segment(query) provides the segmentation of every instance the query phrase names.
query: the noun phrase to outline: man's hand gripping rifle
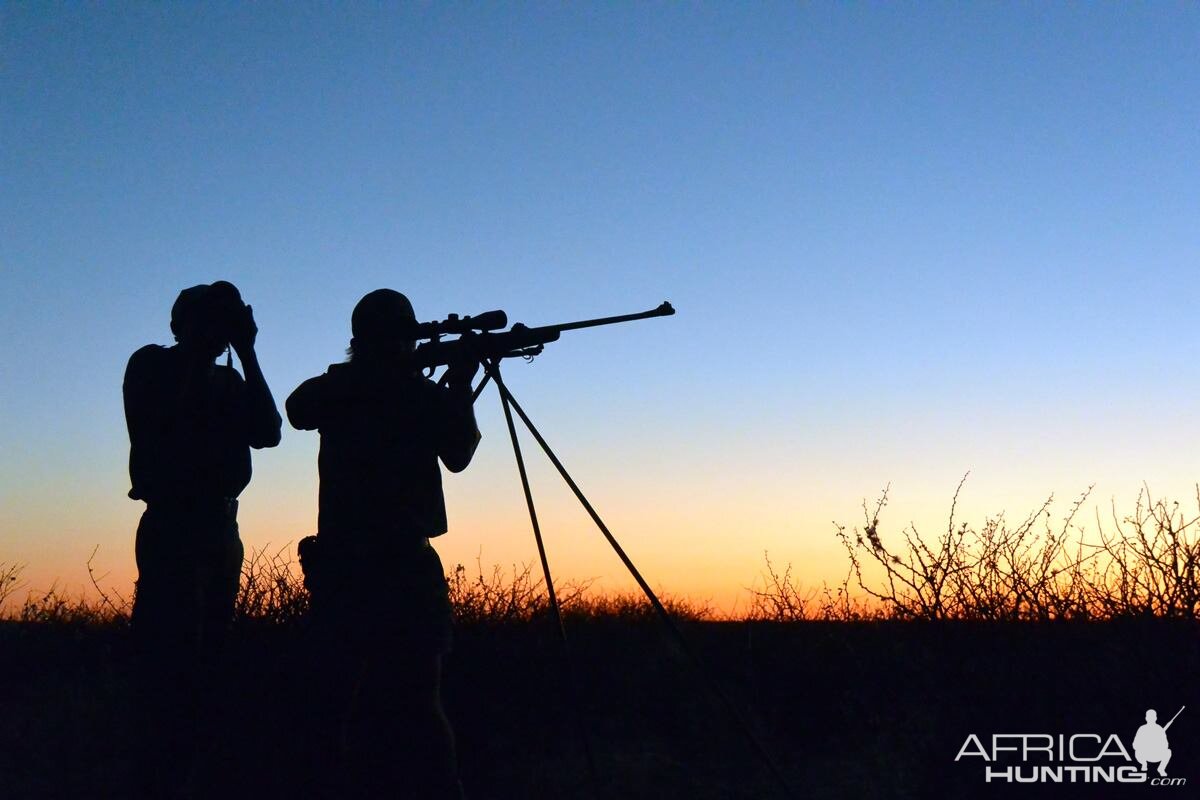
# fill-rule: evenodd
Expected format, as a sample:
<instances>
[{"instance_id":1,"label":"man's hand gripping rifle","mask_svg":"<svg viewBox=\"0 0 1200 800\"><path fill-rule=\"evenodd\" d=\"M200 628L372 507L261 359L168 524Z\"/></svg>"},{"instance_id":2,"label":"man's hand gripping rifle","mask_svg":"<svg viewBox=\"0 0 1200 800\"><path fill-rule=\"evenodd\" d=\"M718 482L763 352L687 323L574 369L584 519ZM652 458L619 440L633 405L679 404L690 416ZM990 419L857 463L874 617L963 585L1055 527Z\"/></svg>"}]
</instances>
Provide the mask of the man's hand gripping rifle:
<instances>
[{"instance_id":1,"label":"man's hand gripping rifle","mask_svg":"<svg viewBox=\"0 0 1200 800\"><path fill-rule=\"evenodd\" d=\"M430 375L438 366L485 362L495 363L504 358L519 357L531 358L542 353L545 344L555 341L566 331L672 315L676 312L669 302L663 302L659 307L644 312L530 328L518 322L508 330L500 330L508 323L504 311L493 311L463 318L453 315L440 322L418 323L413 338L430 340L418 346L411 357L412 367L428 370ZM476 398L488 381L486 377L474 391ZM459 335L457 339L442 341L446 335Z\"/></svg>"}]
</instances>

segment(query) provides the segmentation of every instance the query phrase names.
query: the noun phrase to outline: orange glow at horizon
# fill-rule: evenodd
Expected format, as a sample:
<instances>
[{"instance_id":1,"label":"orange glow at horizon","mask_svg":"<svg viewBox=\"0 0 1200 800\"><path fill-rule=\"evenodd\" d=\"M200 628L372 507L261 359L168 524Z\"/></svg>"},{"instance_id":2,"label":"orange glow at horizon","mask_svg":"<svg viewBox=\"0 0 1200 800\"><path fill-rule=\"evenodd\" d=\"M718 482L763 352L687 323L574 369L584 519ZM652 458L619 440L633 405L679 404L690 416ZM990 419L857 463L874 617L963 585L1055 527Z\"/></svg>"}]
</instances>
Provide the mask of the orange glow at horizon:
<instances>
[{"instance_id":1,"label":"orange glow at horizon","mask_svg":"<svg viewBox=\"0 0 1200 800\"><path fill-rule=\"evenodd\" d=\"M654 590L712 604L720 613L744 612L765 568L764 553L780 568L792 564L792 578L808 590L842 583L848 565L833 524L862 525L862 501L872 503L890 479L890 501L882 516L881 534L891 542L910 523L929 533L945 528L952 496L963 471L942 466L967 459L956 439L937 438L916 419L895 442L879 433L871 450L861 453L837 447L847 432L778 423L783 436L748 439L728 421L713 425L700 442L680 426L640 438L606 441L629 424L625 419L597 418L583 423L544 426L560 457ZM97 547L92 569L103 585L128 596L136 573L133 552L134 534L143 505L125 498L127 439L116 421L97 442L93 458L48 449L10 461L2 484L7 495L0 530L0 563L24 563L23 589L8 604L55 585L70 594L91 593L86 561ZM1097 485L1079 521L1091 525L1097 510L1107 518L1111 501L1120 512L1131 506L1143 479L1159 495L1187 501L1195 496L1191 463L1178 449L1135 448L1128 435L1115 432L1084 456L1043 442L1037 449L999 448L966 480L956 517L978 525L990 514L1022 517L1053 493L1057 495L1056 516L1089 484ZM472 465L464 473L444 475L450 531L435 542L447 570L460 563L469 570L529 564L540 579L537 555L509 443L495 404L477 406L484 439ZM254 453L254 478L240 499L239 526L247 550L292 548L300 538L316 531L317 437L290 431L279 448ZM595 591L635 591L635 584L573 496L533 443L522 441L555 582L595 580ZM911 437L932 443L915 458L901 445ZM71 463L64 473L54 465Z\"/></svg>"},{"instance_id":2,"label":"orange glow at horizon","mask_svg":"<svg viewBox=\"0 0 1200 800\"><path fill-rule=\"evenodd\" d=\"M806 591L841 585L849 566L832 522L861 527L863 499L873 504L874 494L817 495L829 487L814 480L808 491L785 492L767 483L737 486L737 493L707 497L703 480L664 487L626 480L591 463L579 471L579 482L654 591L710 606L719 614L736 615L749 610L752 586L762 586L766 554L779 569L792 566L792 578ZM24 564L20 590L8 598L7 607L53 587L68 594L94 597L86 564L95 548L92 569L104 590L129 598L136 573L133 555L134 532L143 505L99 490L112 487L95 487L74 505L47 502L40 508L26 506L9 515L9 524L27 534L5 546L0 562ZM451 531L434 541L448 573L461 563L471 577L499 566L506 575L528 564L535 579L542 576L517 477L486 469L447 476L446 485ZM639 592L635 583L573 497L540 467L531 469L539 515L556 584L590 581L594 592ZM247 553L258 550L294 558L294 542L313 531L315 518L315 474L312 496L295 490L295 480L287 473L270 477L265 471L243 496L239 522ZM948 486L924 486L922 492L893 487L890 505L882 514L881 534L894 545L902 528L912 523L928 534L945 529L954 480ZM1012 520L1039 506L1049 492L1005 491L1000 481L971 478L964 487L955 515L974 525L1002 511ZM1110 500L1121 510L1132 504L1136 492L1113 482L1097 488L1079 520L1086 527L1094 527L1095 513L1110 514ZM1158 495L1189 500L1195 487L1163 482ZM1056 522L1082 486L1060 492L1052 513ZM791 499L790 504L768 502L771 497Z\"/></svg>"}]
</instances>

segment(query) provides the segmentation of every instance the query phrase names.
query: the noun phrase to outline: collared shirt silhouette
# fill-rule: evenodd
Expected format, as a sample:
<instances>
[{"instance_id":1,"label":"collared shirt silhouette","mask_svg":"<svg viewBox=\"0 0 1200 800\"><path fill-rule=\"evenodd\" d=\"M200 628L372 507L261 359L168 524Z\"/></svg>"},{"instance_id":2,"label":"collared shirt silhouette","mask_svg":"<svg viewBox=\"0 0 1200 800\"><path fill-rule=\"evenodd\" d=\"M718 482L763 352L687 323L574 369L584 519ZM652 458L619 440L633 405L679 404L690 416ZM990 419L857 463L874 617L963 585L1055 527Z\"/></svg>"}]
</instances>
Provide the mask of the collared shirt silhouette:
<instances>
[{"instance_id":1,"label":"collared shirt silhouette","mask_svg":"<svg viewBox=\"0 0 1200 800\"><path fill-rule=\"evenodd\" d=\"M313 760L341 774L326 790L331 796L401 796L435 800L460 797L453 734L442 710L440 695L441 656L450 650L452 621L444 568L429 540L448 531L439 462L454 473L468 467L480 438L474 417L471 382L478 363L451 366L445 387L423 377L407 360L416 345L410 337L415 317L407 297L383 288L368 294L353 309L350 360L302 383L286 401L287 415L294 428L320 431L318 534L301 542L301 560L311 597L311 623L323 697L315 701L327 745L319 745Z\"/></svg>"},{"instance_id":2,"label":"collared shirt silhouette","mask_svg":"<svg viewBox=\"0 0 1200 800\"><path fill-rule=\"evenodd\" d=\"M130 498L146 502L136 535L137 582L131 625L140 655L136 686L144 740L137 746L144 766L140 791L158 795L176 790L193 751L207 660L220 645L234 610L243 555L236 519L237 498L251 478L250 448L274 447L280 440L282 421L253 350L257 334L252 312L233 285L224 281L183 290L171 310L171 328L177 342L174 346L147 345L133 353L124 375L123 394L130 444ZM244 379L230 366L213 362L231 344L246 374Z\"/></svg>"},{"instance_id":3,"label":"collared shirt silhouette","mask_svg":"<svg viewBox=\"0 0 1200 800\"><path fill-rule=\"evenodd\" d=\"M1155 710L1151 709L1145 713L1146 723L1139 727L1135 735L1133 742L1135 757L1140 764L1143 771L1147 769L1147 762L1158 762L1158 773L1161 777L1166 775L1166 767L1171 757L1166 731L1163 727L1157 724L1157 715Z\"/></svg>"}]
</instances>

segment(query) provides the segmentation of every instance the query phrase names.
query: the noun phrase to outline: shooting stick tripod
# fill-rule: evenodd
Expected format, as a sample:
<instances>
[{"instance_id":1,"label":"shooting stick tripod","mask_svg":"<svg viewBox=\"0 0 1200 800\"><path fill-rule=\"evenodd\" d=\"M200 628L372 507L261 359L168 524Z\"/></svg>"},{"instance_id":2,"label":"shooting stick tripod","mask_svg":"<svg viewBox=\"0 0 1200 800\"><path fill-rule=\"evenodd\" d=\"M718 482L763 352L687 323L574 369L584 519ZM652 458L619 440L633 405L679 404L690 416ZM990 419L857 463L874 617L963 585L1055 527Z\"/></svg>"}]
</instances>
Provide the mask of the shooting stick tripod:
<instances>
[{"instance_id":1,"label":"shooting stick tripod","mask_svg":"<svg viewBox=\"0 0 1200 800\"><path fill-rule=\"evenodd\" d=\"M512 414L514 410L646 596L660 620L712 695L716 697L732 716L753 750L765 764L784 795L789 798L796 797L767 748L754 732L744 714L709 674L698 656L647 582L502 380L499 368L500 358L484 358L481 363L487 375L474 392L477 398L489 379L497 385L528 509L548 594L549 603L563 648L574 705L575 721L583 746L593 786L597 785L597 772L589 736L581 718L578 688L571 670L568 644L542 535Z\"/></svg>"}]
</instances>

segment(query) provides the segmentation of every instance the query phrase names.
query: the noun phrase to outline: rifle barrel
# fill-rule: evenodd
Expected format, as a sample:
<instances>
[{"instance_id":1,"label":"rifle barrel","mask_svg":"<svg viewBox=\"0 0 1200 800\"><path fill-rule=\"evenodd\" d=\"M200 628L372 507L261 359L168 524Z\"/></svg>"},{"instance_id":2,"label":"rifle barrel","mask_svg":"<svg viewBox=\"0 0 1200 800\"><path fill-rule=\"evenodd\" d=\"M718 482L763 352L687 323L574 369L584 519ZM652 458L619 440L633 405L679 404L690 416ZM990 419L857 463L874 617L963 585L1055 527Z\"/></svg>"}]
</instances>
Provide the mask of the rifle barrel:
<instances>
[{"instance_id":1,"label":"rifle barrel","mask_svg":"<svg viewBox=\"0 0 1200 800\"><path fill-rule=\"evenodd\" d=\"M664 301L661 305L648 311L631 314L614 316L547 326L542 326L533 330L554 329L561 331L565 331L638 320L656 317L673 315L675 311L669 302Z\"/></svg>"},{"instance_id":2,"label":"rifle barrel","mask_svg":"<svg viewBox=\"0 0 1200 800\"><path fill-rule=\"evenodd\" d=\"M1179 710L1163 728L1165 732L1175 720L1182 712L1186 707L1184 704Z\"/></svg>"}]
</instances>

